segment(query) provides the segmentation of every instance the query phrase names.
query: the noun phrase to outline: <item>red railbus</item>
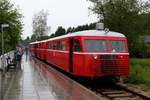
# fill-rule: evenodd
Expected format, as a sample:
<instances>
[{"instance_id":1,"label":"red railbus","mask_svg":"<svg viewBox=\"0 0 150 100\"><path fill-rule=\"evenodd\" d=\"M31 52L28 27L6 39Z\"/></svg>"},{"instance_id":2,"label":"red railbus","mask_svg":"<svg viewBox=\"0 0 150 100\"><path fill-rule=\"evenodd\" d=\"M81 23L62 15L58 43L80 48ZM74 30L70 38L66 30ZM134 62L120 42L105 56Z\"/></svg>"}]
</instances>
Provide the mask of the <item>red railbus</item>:
<instances>
[{"instance_id":1,"label":"red railbus","mask_svg":"<svg viewBox=\"0 0 150 100\"><path fill-rule=\"evenodd\" d=\"M35 47L35 48L31 48L31 52L33 56L38 57L42 57L42 59L44 58L47 62L52 64L67 72L72 74L76 76L90 77L92 78L106 76L128 76L129 72L129 55L127 42L127 38L122 34L121 33L108 31L108 32L101 30L89 30L87 31L82 31L73 33L69 33L69 34L42 41L36 42L29 44L32 46L29 47ZM38 44L42 45L43 53L39 53L42 51L37 50L42 48L36 48L37 47L31 45L40 45ZM35 52L38 51L37 53L38 53L36 56ZM45 55L44 57L42 56Z\"/></svg>"}]
</instances>

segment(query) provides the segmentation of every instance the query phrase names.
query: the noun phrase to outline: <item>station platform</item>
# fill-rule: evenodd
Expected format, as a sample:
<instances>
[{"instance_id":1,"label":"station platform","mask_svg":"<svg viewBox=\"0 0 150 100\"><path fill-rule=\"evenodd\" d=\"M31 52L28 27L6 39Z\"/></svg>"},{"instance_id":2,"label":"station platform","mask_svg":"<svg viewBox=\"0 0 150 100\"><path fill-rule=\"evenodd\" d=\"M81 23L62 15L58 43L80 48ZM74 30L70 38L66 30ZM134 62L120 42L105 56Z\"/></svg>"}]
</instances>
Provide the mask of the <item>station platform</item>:
<instances>
[{"instance_id":1,"label":"station platform","mask_svg":"<svg viewBox=\"0 0 150 100\"><path fill-rule=\"evenodd\" d=\"M4 100L102 100L104 99L99 96L98 96L89 90L83 87L83 86L72 80L58 71L54 69L48 65L40 61L35 58L30 57L26 58L26 56L23 56L22 63L22 68L21 70L13 71L13 70L8 72L6 76L5 85L6 85L5 90Z\"/></svg>"}]
</instances>

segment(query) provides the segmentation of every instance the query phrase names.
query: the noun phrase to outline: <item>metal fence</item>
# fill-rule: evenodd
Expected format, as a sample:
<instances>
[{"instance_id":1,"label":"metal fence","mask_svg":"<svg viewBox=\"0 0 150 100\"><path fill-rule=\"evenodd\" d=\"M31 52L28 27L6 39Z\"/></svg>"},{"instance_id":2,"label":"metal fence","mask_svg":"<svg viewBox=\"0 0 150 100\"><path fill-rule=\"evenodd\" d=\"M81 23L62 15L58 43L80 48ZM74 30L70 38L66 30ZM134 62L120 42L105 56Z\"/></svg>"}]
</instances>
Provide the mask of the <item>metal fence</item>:
<instances>
[{"instance_id":1,"label":"metal fence","mask_svg":"<svg viewBox=\"0 0 150 100\"><path fill-rule=\"evenodd\" d=\"M6 81L5 82L6 76L5 78L6 71L5 70L8 64L8 58L12 59L10 60L14 59L14 51L11 51L5 54L0 56L0 100L4 100L5 88L5 83ZM3 67L2 68L2 66L3 66Z\"/></svg>"},{"instance_id":2,"label":"metal fence","mask_svg":"<svg viewBox=\"0 0 150 100\"><path fill-rule=\"evenodd\" d=\"M7 67L8 63L7 64L7 59L9 56L12 60L14 57L14 50L9 52L5 54L3 55L5 56L1 55L0 58L0 68L2 71L2 62L4 65L4 67Z\"/></svg>"}]
</instances>

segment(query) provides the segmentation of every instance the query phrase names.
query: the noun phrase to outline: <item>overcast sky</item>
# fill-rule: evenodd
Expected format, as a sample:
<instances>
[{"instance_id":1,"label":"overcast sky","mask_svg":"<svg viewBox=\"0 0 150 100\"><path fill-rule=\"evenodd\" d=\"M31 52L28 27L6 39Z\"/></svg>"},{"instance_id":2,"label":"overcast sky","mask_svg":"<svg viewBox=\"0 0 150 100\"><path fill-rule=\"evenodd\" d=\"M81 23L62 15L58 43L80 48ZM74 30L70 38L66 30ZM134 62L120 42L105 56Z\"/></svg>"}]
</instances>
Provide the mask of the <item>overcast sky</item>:
<instances>
[{"instance_id":1,"label":"overcast sky","mask_svg":"<svg viewBox=\"0 0 150 100\"><path fill-rule=\"evenodd\" d=\"M15 4L15 6L19 7L20 11L23 15L24 16L23 20L24 26L23 36L21 37L25 38L32 35L32 19L34 14L37 13L42 10L47 10L49 11L48 22L48 26L51 26L51 33L56 31L56 30L58 26L62 26L67 29L70 26L75 27L79 25L88 24L92 22L96 22L97 21L97 17L88 10L88 8L91 4L92 3L85 1L87 0L11 0L11 2Z\"/></svg>"}]
</instances>

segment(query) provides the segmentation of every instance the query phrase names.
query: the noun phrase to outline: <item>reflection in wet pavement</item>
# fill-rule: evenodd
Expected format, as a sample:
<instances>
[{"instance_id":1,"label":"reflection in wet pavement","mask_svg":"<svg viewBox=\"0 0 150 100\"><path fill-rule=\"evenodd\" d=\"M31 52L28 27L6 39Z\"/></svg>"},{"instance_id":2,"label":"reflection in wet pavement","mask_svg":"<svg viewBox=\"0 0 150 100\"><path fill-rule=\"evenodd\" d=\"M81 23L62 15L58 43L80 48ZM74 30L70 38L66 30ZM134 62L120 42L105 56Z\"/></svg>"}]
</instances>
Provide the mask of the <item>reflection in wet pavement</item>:
<instances>
[{"instance_id":1,"label":"reflection in wet pavement","mask_svg":"<svg viewBox=\"0 0 150 100\"><path fill-rule=\"evenodd\" d=\"M12 75L13 80L11 82L6 92L5 99L6 100L100 100L101 98L90 92L86 89L81 86L77 83L71 80L67 77L52 68L48 65L34 58L30 58L27 62L24 55L22 63L22 70L20 70L16 72L8 73L10 74L14 74L16 75Z\"/></svg>"}]
</instances>

